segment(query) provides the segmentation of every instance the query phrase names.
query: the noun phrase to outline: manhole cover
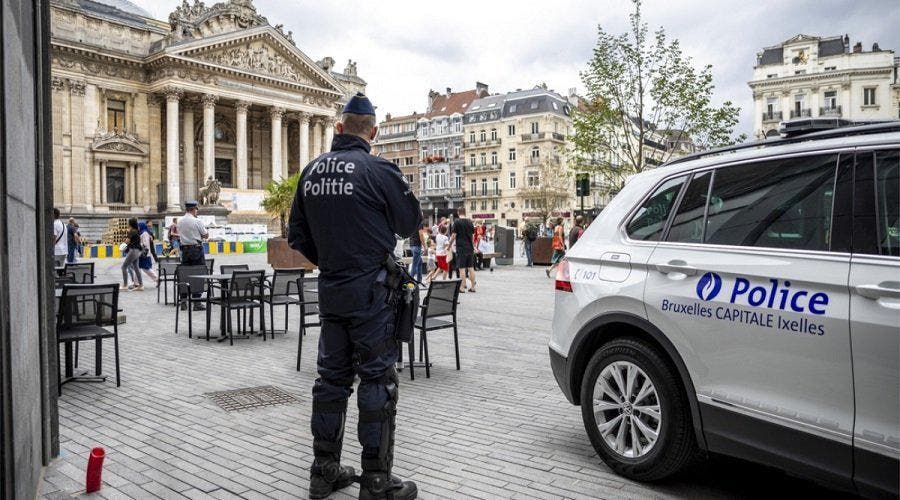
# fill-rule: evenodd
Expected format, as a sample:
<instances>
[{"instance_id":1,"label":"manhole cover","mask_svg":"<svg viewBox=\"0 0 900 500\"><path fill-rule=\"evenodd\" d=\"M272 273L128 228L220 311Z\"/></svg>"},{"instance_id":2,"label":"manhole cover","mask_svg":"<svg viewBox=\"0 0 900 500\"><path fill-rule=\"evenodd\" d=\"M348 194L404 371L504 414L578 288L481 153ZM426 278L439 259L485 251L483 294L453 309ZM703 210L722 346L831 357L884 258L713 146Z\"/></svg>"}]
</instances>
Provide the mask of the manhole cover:
<instances>
[{"instance_id":1,"label":"manhole cover","mask_svg":"<svg viewBox=\"0 0 900 500\"><path fill-rule=\"evenodd\" d=\"M209 393L203 394L210 398L219 406L228 412L248 410L263 407L295 403L302 401L293 395L275 386L260 386L233 390Z\"/></svg>"}]
</instances>

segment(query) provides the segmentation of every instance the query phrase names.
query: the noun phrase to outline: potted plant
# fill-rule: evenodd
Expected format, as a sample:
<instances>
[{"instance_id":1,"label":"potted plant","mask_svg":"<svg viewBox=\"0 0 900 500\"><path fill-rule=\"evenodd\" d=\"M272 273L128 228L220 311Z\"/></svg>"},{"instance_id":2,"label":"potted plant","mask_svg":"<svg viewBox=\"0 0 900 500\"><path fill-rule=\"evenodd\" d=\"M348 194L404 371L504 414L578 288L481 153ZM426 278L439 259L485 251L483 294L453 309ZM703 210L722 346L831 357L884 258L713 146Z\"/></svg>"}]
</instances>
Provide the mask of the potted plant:
<instances>
[{"instance_id":1,"label":"potted plant","mask_svg":"<svg viewBox=\"0 0 900 500\"><path fill-rule=\"evenodd\" d=\"M280 237L269 239L267 246L267 261L274 269L303 267L309 269L314 268L313 264L300 253L290 248L287 239L288 232L287 221L299 182L300 174L298 173L282 180L270 182L265 189L265 195L261 203L263 209L274 218L278 218L280 229Z\"/></svg>"}]
</instances>

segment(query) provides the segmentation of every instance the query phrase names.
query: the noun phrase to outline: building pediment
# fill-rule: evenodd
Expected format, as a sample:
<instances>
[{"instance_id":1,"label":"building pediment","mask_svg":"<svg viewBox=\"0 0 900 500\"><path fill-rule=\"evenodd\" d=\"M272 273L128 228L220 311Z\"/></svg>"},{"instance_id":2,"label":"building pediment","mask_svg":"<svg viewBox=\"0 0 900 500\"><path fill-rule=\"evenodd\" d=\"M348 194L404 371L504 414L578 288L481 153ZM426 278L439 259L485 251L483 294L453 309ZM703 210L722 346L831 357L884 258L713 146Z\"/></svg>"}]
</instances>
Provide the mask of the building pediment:
<instances>
[{"instance_id":1,"label":"building pediment","mask_svg":"<svg viewBox=\"0 0 900 500\"><path fill-rule=\"evenodd\" d=\"M802 34L798 34L793 37L783 42L782 45L788 45L797 43L819 41L820 37L811 36Z\"/></svg>"},{"instance_id":2,"label":"building pediment","mask_svg":"<svg viewBox=\"0 0 900 500\"><path fill-rule=\"evenodd\" d=\"M91 145L91 150L95 152L121 153L139 155L146 155L148 152L146 147L139 141L137 137L129 133L116 133L110 132L104 133L100 132L95 138Z\"/></svg>"},{"instance_id":3,"label":"building pediment","mask_svg":"<svg viewBox=\"0 0 900 500\"><path fill-rule=\"evenodd\" d=\"M182 0L182 4L175 9L169 16L169 23L175 39L198 39L218 34L236 31L268 24L266 18L258 14L251 0L228 0L207 7L204 2L194 0L193 5L186 0Z\"/></svg>"},{"instance_id":4,"label":"building pediment","mask_svg":"<svg viewBox=\"0 0 900 500\"><path fill-rule=\"evenodd\" d=\"M197 40L166 49L166 56L188 62L225 69L312 88L339 96L345 92L341 85L288 40L283 33L270 26L266 25L258 27Z\"/></svg>"}]
</instances>

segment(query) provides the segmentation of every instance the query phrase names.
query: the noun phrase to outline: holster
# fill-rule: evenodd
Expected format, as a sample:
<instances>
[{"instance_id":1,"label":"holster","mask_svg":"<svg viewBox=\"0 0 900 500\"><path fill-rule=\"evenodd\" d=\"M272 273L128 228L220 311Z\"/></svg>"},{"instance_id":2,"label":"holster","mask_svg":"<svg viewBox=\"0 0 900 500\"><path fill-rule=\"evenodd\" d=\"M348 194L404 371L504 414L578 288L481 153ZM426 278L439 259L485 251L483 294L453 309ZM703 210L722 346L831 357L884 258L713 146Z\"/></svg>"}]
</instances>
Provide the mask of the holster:
<instances>
[{"instance_id":1,"label":"holster","mask_svg":"<svg viewBox=\"0 0 900 500\"><path fill-rule=\"evenodd\" d=\"M396 261L390 254L386 259L384 265L384 277L381 283L388 289L387 302L395 311L395 326L394 337L401 342L409 342L412 338L415 321L417 317L419 304L419 290L418 283L409 273L402 261Z\"/></svg>"}]
</instances>

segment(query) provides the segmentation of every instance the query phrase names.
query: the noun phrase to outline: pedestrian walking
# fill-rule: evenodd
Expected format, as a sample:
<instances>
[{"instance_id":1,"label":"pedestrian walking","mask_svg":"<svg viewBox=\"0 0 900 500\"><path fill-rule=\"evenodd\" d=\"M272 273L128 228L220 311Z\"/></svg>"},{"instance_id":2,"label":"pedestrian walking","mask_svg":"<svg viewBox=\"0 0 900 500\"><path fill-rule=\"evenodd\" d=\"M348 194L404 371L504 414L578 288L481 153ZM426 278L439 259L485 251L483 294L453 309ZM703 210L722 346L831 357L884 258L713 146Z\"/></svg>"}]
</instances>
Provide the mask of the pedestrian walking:
<instances>
[{"instance_id":1,"label":"pedestrian walking","mask_svg":"<svg viewBox=\"0 0 900 500\"><path fill-rule=\"evenodd\" d=\"M435 253L437 269L437 273L433 278L447 279L449 273L448 252L450 247L449 242L449 237L446 235L447 231L447 226L440 225L438 230L438 234L435 240L436 246Z\"/></svg>"},{"instance_id":2,"label":"pedestrian walking","mask_svg":"<svg viewBox=\"0 0 900 500\"><path fill-rule=\"evenodd\" d=\"M178 218L174 218L168 229L168 237L170 248L177 253L179 251L180 243L180 236L178 228Z\"/></svg>"},{"instance_id":3,"label":"pedestrian walking","mask_svg":"<svg viewBox=\"0 0 900 500\"><path fill-rule=\"evenodd\" d=\"M77 224L74 218L69 218L66 226L67 238L67 256L66 263L77 263L76 255L80 241L80 237Z\"/></svg>"},{"instance_id":4,"label":"pedestrian walking","mask_svg":"<svg viewBox=\"0 0 900 500\"><path fill-rule=\"evenodd\" d=\"M396 241L394 236L409 237L421 226L421 207L395 164L370 154L370 143L377 134L375 111L369 99L359 92L345 106L329 151L315 159L304 168L290 215L289 243L319 267L319 307L321 323L317 368L319 376L314 384L311 422L314 458L310 471L309 497L323 499L336 490L346 487L354 480L355 469L340 464L345 418L355 376L360 378L357 401L359 410L358 436L362 447L359 499L411 499L417 496L416 484L392 475L394 437L399 381L395 368L400 348L394 333L395 308L387 302L390 291L382 284Z\"/></svg>"},{"instance_id":5,"label":"pedestrian walking","mask_svg":"<svg viewBox=\"0 0 900 500\"><path fill-rule=\"evenodd\" d=\"M527 267L533 267L533 243L537 240L539 228L533 223L527 223L522 233L523 249L527 263Z\"/></svg>"},{"instance_id":6,"label":"pedestrian walking","mask_svg":"<svg viewBox=\"0 0 900 500\"><path fill-rule=\"evenodd\" d=\"M153 235L145 221L138 224L142 249L139 261L139 269L150 278L155 283L158 288L159 285L158 278L153 268L158 258L157 257Z\"/></svg>"},{"instance_id":7,"label":"pedestrian walking","mask_svg":"<svg viewBox=\"0 0 900 500\"><path fill-rule=\"evenodd\" d=\"M53 210L54 215L53 232L54 243L53 247L54 263L56 267L61 267L65 265L68 255L68 241L67 228L66 224L62 221L59 209L55 208Z\"/></svg>"},{"instance_id":8,"label":"pedestrian walking","mask_svg":"<svg viewBox=\"0 0 900 500\"><path fill-rule=\"evenodd\" d=\"M480 219L475 225L474 238L474 267L477 272L483 268L483 254L480 244L486 233L486 228Z\"/></svg>"},{"instance_id":9,"label":"pedestrian walking","mask_svg":"<svg viewBox=\"0 0 900 500\"><path fill-rule=\"evenodd\" d=\"M570 231L568 237L568 248L571 249L580 238L583 233L585 229L584 224L584 216L578 215L575 219L575 224Z\"/></svg>"},{"instance_id":10,"label":"pedestrian walking","mask_svg":"<svg viewBox=\"0 0 900 500\"><path fill-rule=\"evenodd\" d=\"M553 253L551 259L551 263L550 267L546 269L547 276L550 277L552 272L556 269L561 261L565 256L566 245L565 240L565 235L563 223L563 219L561 217L556 220L556 224L553 230L552 243Z\"/></svg>"},{"instance_id":11,"label":"pedestrian walking","mask_svg":"<svg viewBox=\"0 0 900 500\"><path fill-rule=\"evenodd\" d=\"M409 239L412 258L411 267L411 274L416 280L421 282L422 278L422 265L423 243L427 233L427 225L423 224L420 227Z\"/></svg>"},{"instance_id":12,"label":"pedestrian walking","mask_svg":"<svg viewBox=\"0 0 900 500\"><path fill-rule=\"evenodd\" d=\"M139 229L137 219L131 217L128 221L129 230L128 228L127 240L123 247L123 262L121 266L123 281L120 290L128 290L143 291L143 282L139 266L139 261L142 251ZM128 284L129 275L131 276L132 284Z\"/></svg>"},{"instance_id":13,"label":"pedestrian walking","mask_svg":"<svg viewBox=\"0 0 900 500\"><path fill-rule=\"evenodd\" d=\"M474 264L475 248L475 228L471 220L465 217L466 211L464 207L460 207L458 210L459 217L454 221L452 228L451 245L455 245L455 254L456 268L458 269L463 280L461 285L460 292L463 293L467 292L465 279L468 279L468 291L474 293L476 284Z\"/></svg>"},{"instance_id":14,"label":"pedestrian walking","mask_svg":"<svg viewBox=\"0 0 900 500\"><path fill-rule=\"evenodd\" d=\"M430 283L434 278L438 271L436 259L436 244L434 239L429 239L429 243L427 257L427 273L424 279L425 281Z\"/></svg>"}]
</instances>

